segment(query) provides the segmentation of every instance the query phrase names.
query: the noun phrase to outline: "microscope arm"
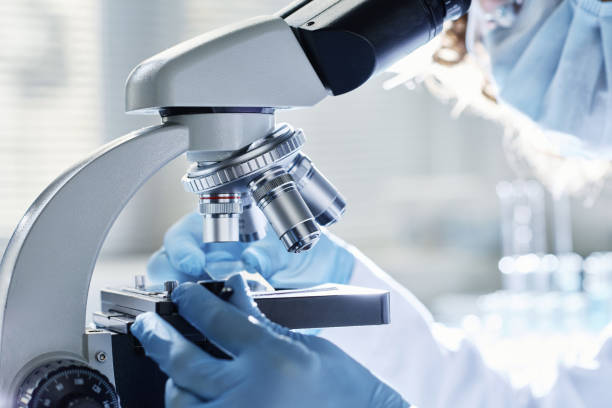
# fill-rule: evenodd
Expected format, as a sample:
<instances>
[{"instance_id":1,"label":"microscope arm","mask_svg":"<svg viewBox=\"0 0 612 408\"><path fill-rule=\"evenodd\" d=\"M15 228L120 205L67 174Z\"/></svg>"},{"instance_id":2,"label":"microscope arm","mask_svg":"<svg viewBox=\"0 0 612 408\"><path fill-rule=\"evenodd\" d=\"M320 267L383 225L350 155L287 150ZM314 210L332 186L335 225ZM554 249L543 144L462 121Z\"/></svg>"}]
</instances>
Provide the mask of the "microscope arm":
<instances>
[{"instance_id":1,"label":"microscope arm","mask_svg":"<svg viewBox=\"0 0 612 408\"><path fill-rule=\"evenodd\" d=\"M78 360L83 360L83 328L86 318L85 307L91 275L100 249L111 226L127 202L147 179L167 163L189 149L188 130L183 126L172 123L141 129L114 140L62 175L43 192L28 210L11 238L0 267L0 337L0 406L13 406L2 399L11 394L7 390L14 386L12 382L21 368L39 364L49 350L56 350Z\"/></svg>"}]
</instances>

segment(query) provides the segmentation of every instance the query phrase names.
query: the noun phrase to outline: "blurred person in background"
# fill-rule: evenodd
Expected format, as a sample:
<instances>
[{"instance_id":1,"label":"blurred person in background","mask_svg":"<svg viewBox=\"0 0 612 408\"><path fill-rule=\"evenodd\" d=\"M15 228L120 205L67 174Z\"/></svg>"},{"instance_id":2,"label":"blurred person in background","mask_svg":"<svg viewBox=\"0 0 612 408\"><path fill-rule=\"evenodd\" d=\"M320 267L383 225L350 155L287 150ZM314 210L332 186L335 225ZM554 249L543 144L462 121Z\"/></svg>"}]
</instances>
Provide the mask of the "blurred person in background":
<instances>
[{"instance_id":1,"label":"blurred person in background","mask_svg":"<svg viewBox=\"0 0 612 408\"><path fill-rule=\"evenodd\" d=\"M166 390L167 406L280 406L290 398L295 406L408 407L402 397L422 407L605 407L612 398L612 340L606 331L597 356L585 365L559 368L556 382L546 395L535 396L529 388L514 389L505 375L488 368L475 345L436 323L420 302L357 249L325 231L316 247L304 254L288 254L273 233L253 244L202 245L199 214L188 214L167 232L162 249L153 256L147 269L152 282L176 279L184 283L218 276L214 265L237 260L247 270L260 273L276 287L302 287L330 282L391 290L393 320L390 326L321 331L318 336L294 333L271 323L256 310L239 278L229 279L236 292L228 304L220 301L200 286L184 284L172 294L181 314L202 332L234 355L234 361L222 363L194 347L154 314L140 315L132 329L150 355L170 377ZM536 153L524 152L525 159L553 190L566 192L578 189L590 181L585 167L601 166L606 171L612 148L612 3L606 0L475 0L469 16L454 23L445 33L428 69L411 74L411 80L422 80L439 95L456 99L460 110L468 107L507 124L520 138L538 138ZM569 163L581 180L562 183L553 173L560 163ZM539 165L541 155L548 158L545 165Z\"/></svg>"}]
</instances>

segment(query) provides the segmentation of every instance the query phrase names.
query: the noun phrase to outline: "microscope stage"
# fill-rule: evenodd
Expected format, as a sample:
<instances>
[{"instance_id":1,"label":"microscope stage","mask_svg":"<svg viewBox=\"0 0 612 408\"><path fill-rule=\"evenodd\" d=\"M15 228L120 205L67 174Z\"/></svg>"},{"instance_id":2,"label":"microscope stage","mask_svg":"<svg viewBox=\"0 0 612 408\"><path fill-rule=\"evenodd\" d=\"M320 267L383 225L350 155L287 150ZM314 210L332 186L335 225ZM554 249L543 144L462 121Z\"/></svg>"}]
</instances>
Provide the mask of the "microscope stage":
<instances>
[{"instance_id":1,"label":"microscope stage","mask_svg":"<svg viewBox=\"0 0 612 408\"><path fill-rule=\"evenodd\" d=\"M389 323L389 292L385 291L345 285L327 284L303 289L284 289L271 292L253 292L252 296L261 311L272 321L291 329L378 325ZM101 291L102 313L94 313L94 321L97 325L119 333L127 334L131 323L138 314L146 312L155 312L168 319L177 314L176 307L164 291L140 290L129 288L105 289ZM223 282L199 282L222 298L228 293L223 291Z\"/></svg>"}]
</instances>

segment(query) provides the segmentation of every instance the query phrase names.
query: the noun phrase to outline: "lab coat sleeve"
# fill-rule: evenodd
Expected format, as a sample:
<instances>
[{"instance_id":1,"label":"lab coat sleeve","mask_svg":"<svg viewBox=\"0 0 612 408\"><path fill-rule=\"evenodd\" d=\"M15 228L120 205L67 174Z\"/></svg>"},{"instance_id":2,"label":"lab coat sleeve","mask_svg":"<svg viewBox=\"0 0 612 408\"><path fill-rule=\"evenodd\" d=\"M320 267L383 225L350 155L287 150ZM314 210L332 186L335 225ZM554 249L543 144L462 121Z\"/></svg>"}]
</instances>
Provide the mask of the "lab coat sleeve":
<instances>
[{"instance_id":1,"label":"lab coat sleeve","mask_svg":"<svg viewBox=\"0 0 612 408\"><path fill-rule=\"evenodd\" d=\"M485 364L477 348L456 331L437 325L423 305L406 289L396 282L360 252L352 248L356 259L350 284L367 287L385 289L391 291L391 324L382 326L325 329L319 334L333 342L399 392L408 401L421 408L432 408L523 407L527 408L552 407L608 407L612 400L612 341L605 341L595 361L589 366L582 367L560 368L557 381L548 394L536 398L528 388L513 388L508 378Z\"/></svg>"}]
</instances>

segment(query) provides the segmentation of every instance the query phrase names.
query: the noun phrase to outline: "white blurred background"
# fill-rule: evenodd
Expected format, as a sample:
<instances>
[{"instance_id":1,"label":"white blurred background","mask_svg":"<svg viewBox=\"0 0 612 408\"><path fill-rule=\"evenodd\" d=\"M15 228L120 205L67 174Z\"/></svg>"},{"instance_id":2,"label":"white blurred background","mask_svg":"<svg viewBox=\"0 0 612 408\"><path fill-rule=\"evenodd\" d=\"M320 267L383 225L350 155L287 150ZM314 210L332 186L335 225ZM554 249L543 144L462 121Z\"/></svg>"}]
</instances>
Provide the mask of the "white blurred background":
<instances>
[{"instance_id":1,"label":"white blurred background","mask_svg":"<svg viewBox=\"0 0 612 408\"><path fill-rule=\"evenodd\" d=\"M443 293L484 293L500 287L497 263L501 255L499 207L495 189L497 182L516 178L506 163L500 127L468 113L455 120L449 114L451 107L433 98L422 86L413 91L401 86L385 92L382 87L385 74L351 94L327 100L311 109L280 112L277 119L305 129L308 140L305 151L345 195L349 204L345 218L332 230L347 241L357 246L429 305ZM260 14L273 13L290 0L197 0L111 0L96 2L69 0L22 0L0 2L0 232L0 253L25 210L45 186L68 167L105 142L140 127L160 121L155 117L127 116L123 110L123 85L130 70L140 61L180 41L225 24ZM195 197L183 191L180 180L187 166L185 158L179 158L149 181L120 216L103 249L102 259L114 265L122 259L136 260L134 268L143 268L148 255L160 246L164 232L177 218L195 208ZM612 244L610 203L612 192L605 187L594 207L585 209L580 199L572 200L574 247L584 256L596 250L608 250Z\"/></svg>"}]
</instances>

